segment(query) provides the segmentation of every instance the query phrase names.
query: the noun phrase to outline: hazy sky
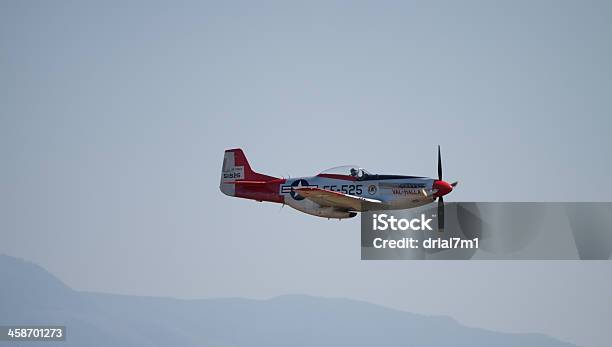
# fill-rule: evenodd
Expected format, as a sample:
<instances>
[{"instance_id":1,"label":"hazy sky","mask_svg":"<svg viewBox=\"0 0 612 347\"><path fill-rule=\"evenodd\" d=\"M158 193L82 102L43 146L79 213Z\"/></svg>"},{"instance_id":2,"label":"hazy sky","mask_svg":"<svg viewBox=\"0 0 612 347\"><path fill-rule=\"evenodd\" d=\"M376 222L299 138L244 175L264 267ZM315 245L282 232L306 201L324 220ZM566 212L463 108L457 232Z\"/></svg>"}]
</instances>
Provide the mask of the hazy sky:
<instances>
[{"instance_id":1,"label":"hazy sky","mask_svg":"<svg viewBox=\"0 0 612 347\"><path fill-rule=\"evenodd\" d=\"M337 164L358 163L375 172L436 175L436 144L442 144L445 178L461 182L447 201L609 201L612 139L612 3L584 1L316 2L294 3L229 2L203 3L2 1L0 6L0 252L38 262L77 290L190 298L237 296L263 298L290 293L355 298L419 313L448 315L468 325L504 331L541 332L585 346L608 346L612 336L612 262L461 262L360 261L359 220L332 221L304 215L288 207L225 197L218 189L223 149L242 146L255 170L278 176L310 175Z\"/></svg>"}]
</instances>

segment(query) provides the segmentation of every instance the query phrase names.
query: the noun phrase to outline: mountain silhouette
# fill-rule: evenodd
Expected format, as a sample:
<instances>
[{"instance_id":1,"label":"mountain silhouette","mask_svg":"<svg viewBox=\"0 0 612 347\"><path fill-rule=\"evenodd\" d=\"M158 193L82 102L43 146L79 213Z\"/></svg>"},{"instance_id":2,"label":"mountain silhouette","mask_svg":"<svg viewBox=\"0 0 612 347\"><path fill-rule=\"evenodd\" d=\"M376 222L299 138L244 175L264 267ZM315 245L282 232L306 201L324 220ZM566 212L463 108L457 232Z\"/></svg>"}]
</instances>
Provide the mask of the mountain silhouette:
<instances>
[{"instance_id":1,"label":"mountain silhouette","mask_svg":"<svg viewBox=\"0 0 612 347\"><path fill-rule=\"evenodd\" d=\"M0 325L63 325L67 326L65 346L202 346L235 347L258 346L266 347L345 346L528 346L551 347L574 346L540 334L520 334L502 333L466 327L447 317L419 315L354 300L296 295L282 296L267 300L239 299L235 298L192 300L104 294L74 291L38 265L0 254ZM20 346L39 346L41 342L19 343Z\"/></svg>"}]
</instances>

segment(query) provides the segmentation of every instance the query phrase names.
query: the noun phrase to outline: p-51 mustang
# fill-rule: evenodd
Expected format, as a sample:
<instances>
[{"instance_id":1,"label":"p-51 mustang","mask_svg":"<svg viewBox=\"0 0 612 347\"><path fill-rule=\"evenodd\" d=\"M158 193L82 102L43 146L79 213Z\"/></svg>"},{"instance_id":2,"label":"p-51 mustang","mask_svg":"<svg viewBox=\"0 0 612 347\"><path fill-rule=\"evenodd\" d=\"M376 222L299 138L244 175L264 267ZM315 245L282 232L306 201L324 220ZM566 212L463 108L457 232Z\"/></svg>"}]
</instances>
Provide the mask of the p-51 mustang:
<instances>
[{"instance_id":1,"label":"p-51 mustang","mask_svg":"<svg viewBox=\"0 0 612 347\"><path fill-rule=\"evenodd\" d=\"M230 149L225 151L222 169L220 189L226 195L248 199L286 204L302 212L320 217L341 219L355 217L358 212L374 210L389 210L406 209L421 206L438 200L438 217L439 227L443 229L444 211L443 196L451 192L458 182L448 183L442 179L442 169L440 149L438 145L438 179L416 176L373 174L358 166L341 166L326 170L315 176L288 179L269 176L253 171L241 149Z\"/></svg>"}]
</instances>

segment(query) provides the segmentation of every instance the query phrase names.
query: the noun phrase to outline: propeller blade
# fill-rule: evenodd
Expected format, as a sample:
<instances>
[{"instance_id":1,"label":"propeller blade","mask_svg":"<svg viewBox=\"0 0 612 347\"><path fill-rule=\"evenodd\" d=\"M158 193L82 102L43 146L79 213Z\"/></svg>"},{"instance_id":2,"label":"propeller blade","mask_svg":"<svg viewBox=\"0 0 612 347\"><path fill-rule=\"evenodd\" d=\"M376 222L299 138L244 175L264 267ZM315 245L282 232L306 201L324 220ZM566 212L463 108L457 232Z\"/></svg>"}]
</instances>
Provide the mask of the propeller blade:
<instances>
[{"instance_id":1,"label":"propeller blade","mask_svg":"<svg viewBox=\"0 0 612 347\"><path fill-rule=\"evenodd\" d=\"M456 182L451 183L451 185L453 188L457 186L458 185L458 181L454 181Z\"/></svg>"},{"instance_id":2,"label":"propeller blade","mask_svg":"<svg viewBox=\"0 0 612 347\"><path fill-rule=\"evenodd\" d=\"M441 180L442 180L442 169L441 156L440 145L438 145L438 179Z\"/></svg>"},{"instance_id":3,"label":"propeller blade","mask_svg":"<svg viewBox=\"0 0 612 347\"><path fill-rule=\"evenodd\" d=\"M439 232L443 232L444 230L444 204L443 197L439 197L438 200L438 212L437 216L438 222L438 230Z\"/></svg>"}]
</instances>

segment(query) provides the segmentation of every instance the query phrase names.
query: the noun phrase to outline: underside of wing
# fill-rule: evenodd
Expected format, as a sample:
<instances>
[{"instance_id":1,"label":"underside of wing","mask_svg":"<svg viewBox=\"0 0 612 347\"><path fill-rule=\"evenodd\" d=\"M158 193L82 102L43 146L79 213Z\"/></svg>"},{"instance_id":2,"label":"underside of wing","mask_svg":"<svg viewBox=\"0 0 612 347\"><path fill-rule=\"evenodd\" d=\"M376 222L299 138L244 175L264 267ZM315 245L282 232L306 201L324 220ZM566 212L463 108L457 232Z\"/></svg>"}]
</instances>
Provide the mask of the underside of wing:
<instances>
[{"instance_id":1,"label":"underside of wing","mask_svg":"<svg viewBox=\"0 0 612 347\"><path fill-rule=\"evenodd\" d=\"M386 206L382 201L373 199L366 198L318 188L306 187L294 189L298 194L322 206L326 206L353 211L361 211L382 209Z\"/></svg>"}]
</instances>

